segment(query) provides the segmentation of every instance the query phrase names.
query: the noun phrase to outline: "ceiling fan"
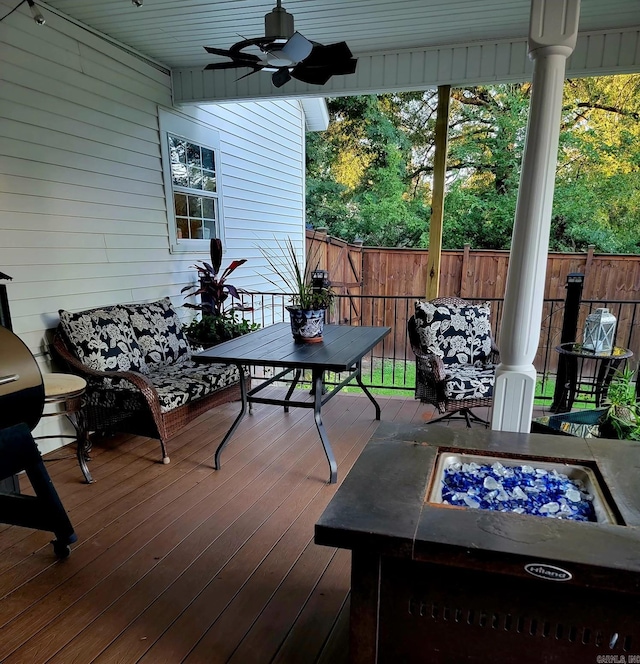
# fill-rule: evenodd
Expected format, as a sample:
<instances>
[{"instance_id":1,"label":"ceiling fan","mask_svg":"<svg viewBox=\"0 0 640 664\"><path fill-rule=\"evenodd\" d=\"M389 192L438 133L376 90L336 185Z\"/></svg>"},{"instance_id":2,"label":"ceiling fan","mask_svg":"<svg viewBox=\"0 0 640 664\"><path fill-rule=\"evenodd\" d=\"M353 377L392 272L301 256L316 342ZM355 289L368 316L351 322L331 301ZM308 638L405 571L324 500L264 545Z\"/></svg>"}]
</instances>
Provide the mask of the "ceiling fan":
<instances>
[{"instance_id":1,"label":"ceiling fan","mask_svg":"<svg viewBox=\"0 0 640 664\"><path fill-rule=\"evenodd\" d=\"M324 85L334 75L343 75L355 73L357 61L344 41L327 45L323 45L309 40L294 30L294 17L281 6L281 0L277 0L277 4L272 11L265 15L265 36L239 41L228 49L204 47L208 53L230 58L232 62L220 62L207 65L204 69L215 70L247 67L253 71L239 78L244 78L262 70L272 73L272 81L274 86L279 88L293 78L309 84ZM253 47L259 49L260 55L250 52Z\"/></svg>"}]
</instances>

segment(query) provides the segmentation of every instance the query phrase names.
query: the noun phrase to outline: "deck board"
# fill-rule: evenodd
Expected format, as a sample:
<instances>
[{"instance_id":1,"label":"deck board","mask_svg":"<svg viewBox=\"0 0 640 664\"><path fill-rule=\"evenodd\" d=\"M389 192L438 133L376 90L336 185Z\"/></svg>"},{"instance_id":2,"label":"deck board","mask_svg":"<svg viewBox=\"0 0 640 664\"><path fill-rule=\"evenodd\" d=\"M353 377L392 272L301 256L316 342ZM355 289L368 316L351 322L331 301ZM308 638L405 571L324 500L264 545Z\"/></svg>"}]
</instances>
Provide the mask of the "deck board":
<instances>
[{"instance_id":1,"label":"deck board","mask_svg":"<svg viewBox=\"0 0 640 664\"><path fill-rule=\"evenodd\" d=\"M123 434L97 442L90 465L96 483L85 485L70 447L52 453L48 469L79 537L68 560L58 561L52 552L50 533L15 527L0 527L0 659L4 664L175 663L233 662L237 664L344 663L347 656L350 553L313 544L314 525L377 426L371 404L363 395L342 393L326 404L322 414L338 463L338 485L327 485L328 467L311 414L298 408L285 415L280 408L259 404L243 422L223 453L221 471L212 469L212 452L238 411L238 403L226 404L201 416L169 443L171 465L159 464L159 441ZM379 397L383 421L420 422L430 417L434 409L411 400Z\"/></svg>"}]
</instances>

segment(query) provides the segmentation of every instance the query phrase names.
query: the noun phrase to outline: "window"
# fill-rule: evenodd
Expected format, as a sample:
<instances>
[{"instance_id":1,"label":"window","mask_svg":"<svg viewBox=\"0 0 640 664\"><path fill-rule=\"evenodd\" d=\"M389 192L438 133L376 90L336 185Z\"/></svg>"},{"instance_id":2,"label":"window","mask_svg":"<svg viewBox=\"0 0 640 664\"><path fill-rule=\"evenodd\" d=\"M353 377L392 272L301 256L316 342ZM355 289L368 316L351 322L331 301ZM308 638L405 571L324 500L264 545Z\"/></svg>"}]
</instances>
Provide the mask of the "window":
<instances>
[{"instance_id":1,"label":"window","mask_svg":"<svg viewBox=\"0 0 640 664\"><path fill-rule=\"evenodd\" d=\"M163 143L162 151L172 251L208 251L209 239L214 238L223 239L218 158L218 136L216 131L186 118L160 111L160 123Z\"/></svg>"}]
</instances>

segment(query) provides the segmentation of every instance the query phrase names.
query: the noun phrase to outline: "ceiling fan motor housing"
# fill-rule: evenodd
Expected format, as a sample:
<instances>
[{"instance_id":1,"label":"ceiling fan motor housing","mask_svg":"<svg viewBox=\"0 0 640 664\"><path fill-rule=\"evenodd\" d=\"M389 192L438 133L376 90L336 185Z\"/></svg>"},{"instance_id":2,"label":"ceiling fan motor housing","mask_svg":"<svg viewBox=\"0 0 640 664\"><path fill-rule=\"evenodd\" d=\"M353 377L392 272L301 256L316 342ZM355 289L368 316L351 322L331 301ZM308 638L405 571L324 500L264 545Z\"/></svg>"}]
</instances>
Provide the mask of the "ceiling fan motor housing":
<instances>
[{"instance_id":1,"label":"ceiling fan motor housing","mask_svg":"<svg viewBox=\"0 0 640 664\"><path fill-rule=\"evenodd\" d=\"M293 15L288 13L281 5L279 0L277 6L270 12L265 15L265 37L287 41L294 33L294 19Z\"/></svg>"}]
</instances>

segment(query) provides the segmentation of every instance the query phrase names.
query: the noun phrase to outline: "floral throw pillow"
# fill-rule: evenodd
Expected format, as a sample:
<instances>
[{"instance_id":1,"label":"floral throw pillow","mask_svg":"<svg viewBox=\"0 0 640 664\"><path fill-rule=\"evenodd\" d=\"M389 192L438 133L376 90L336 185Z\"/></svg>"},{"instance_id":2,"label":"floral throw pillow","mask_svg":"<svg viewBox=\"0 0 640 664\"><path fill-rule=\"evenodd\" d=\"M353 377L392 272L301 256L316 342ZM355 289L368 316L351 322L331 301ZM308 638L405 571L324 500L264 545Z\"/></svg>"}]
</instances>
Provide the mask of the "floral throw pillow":
<instances>
[{"instance_id":1,"label":"floral throw pillow","mask_svg":"<svg viewBox=\"0 0 640 664\"><path fill-rule=\"evenodd\" d=\"M146 374L147 369L141 349L132 329L128 312L118 305L112 307L100 308L74 313L63 310L59 311L62 328L79 360L89 368L99 371L135 371Z\"/></svg>"},{"instance_id":2,"label":"floral throw pillow","mask_svg":"<svg viewBox=\"0 0 640 664\"><path fill-rule=\"evenodd\" d=\"M122 307L128 311L134 332L143 354L147 366L179 364L190 359L191 355L191 349L184 333L178 316L168 297L156 302L126 305Z\"/></svg>"},{"instance_id":3,"label":"floral throw pillow","mask_svg":"<svg viewBox=\"0 0 640 664\"><path fill-rule=\"evenodd\" d=\"M468 364L480 366L486 363L492 350L490 323L490 306L488 302L481 305L435 305L430 302L417 301L415 307L415 317L417 329L423 350L441 357L445 365L463 365Z\"/></svg>"}]
</instances>

